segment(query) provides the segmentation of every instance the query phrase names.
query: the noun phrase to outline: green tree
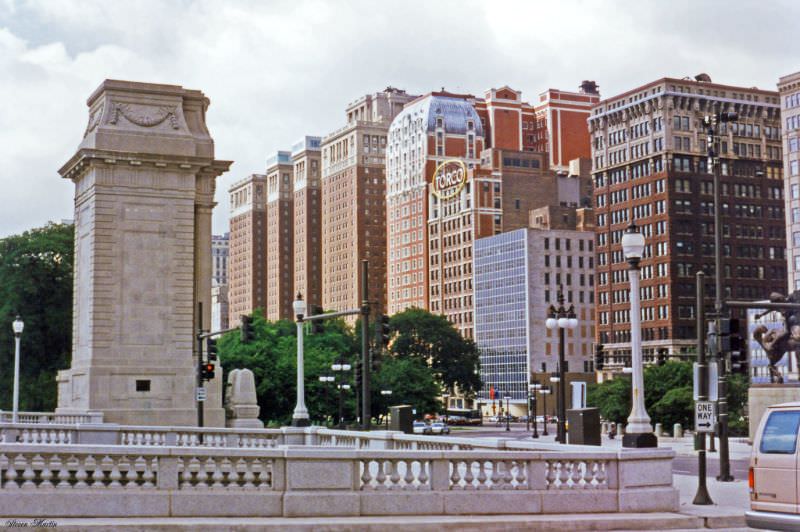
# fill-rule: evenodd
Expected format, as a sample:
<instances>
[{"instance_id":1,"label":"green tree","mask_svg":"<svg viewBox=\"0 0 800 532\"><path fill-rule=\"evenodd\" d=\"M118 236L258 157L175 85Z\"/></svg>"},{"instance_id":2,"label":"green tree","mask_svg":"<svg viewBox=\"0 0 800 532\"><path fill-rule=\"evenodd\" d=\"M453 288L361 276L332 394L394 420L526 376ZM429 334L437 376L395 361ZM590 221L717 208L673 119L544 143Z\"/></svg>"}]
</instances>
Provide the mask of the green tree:
<instances>
[{"instance_id":1,"label":"green tree","mask_svg":"<svg viewBox=\"0 0 800 532\"><path fill-rule=\"evenodd\" d=\"M617 423L624 423L630 413L631 407L631 388L630 377L626 375L620 375L613 379L607 380L602 383L590 385L587 394L587 405L591 407L599 407L601 418Z\"/></svg>"},{"instance_id":2,"label":"green tree","mask_svg":"<svg viewBox=\"0 0 800 532\"><path fill-rule=\"evenodd\" d=\"M18 313L26 324L21 339L20 360L20 410L51 411L56 407L56 371L68 367L71 353L74 228L73 224L51 224L0 240L0 364L9 370L0 373L0 409L10 409L12 405L14 342L11 324Z\"/></svg>"},{"instance_id":3,"label":"green tree","mask_svg":"<svg viewBox=\"0 0 800 532\"><path fill-rule=\"evenodd\" d=\"M443 316L415 307L410 308L391 317L390 324L393 334L391 353L400 358L415 358L427 364L435 373L443 386L451 390L457 387L460 392L469 398L480 388L479 359L478 349L473 341L462 337L453 325Z\"/></svg>"},{"instance_id":4,"label":"green tree","mask_svg":"<svg viewBox=\"0 0 800 532\"><path fill-rule=\"evenodd\" d=\"M436 398L440 395L440 388L431 369L422 361L414 357L405 358L394 356L389 356L384 358L379 370L373 377L373 414L382 416L386 415L389 406L403 404L412 406L420 417L424 413L437 412L441 406ZM380 390L392 390L392 395L387 397L380 394Z\"/></svg>"},{"instance_id":5,"label":"green tree","mask_svg":"<svg viewBox=\"0 0 800 532\"><path fill-rule=\"evenodd\" d=\"M690 428L693 424L693 392L691 386L682 386L668 390L658 401L648 408L648 413L653 421L661 423L665 430L671 430L675 423L679 423L685 428Z\"/></svg>"}]
</instances>

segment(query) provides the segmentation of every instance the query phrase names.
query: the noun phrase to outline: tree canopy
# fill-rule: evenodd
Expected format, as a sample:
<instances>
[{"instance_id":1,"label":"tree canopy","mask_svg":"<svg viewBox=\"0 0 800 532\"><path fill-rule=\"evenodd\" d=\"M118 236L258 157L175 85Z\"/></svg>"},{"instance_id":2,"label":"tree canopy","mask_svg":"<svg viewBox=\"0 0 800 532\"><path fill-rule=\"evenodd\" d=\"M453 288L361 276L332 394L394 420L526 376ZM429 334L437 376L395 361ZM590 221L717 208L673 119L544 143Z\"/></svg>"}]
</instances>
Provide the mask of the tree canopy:
<instances>
[{"instance_id":1,"label":"tree canopy","mask_svg":"<svg viewBox=\"0 0 800 532\"><path fill-rule=\"evenodd\" d=\"M20 359L20 386L19 397L21 410L52 411L56 407L57 389L55 378L58 370L69 367L71 348L72 328L74 225L51 223L44 227L34 229L0 240L0 364L11 370L0 373L0 408L10 410L12 401L14 348L14 338L11 324L18 313L25 324L21 338Z\"/></svg>"}]
</instances>

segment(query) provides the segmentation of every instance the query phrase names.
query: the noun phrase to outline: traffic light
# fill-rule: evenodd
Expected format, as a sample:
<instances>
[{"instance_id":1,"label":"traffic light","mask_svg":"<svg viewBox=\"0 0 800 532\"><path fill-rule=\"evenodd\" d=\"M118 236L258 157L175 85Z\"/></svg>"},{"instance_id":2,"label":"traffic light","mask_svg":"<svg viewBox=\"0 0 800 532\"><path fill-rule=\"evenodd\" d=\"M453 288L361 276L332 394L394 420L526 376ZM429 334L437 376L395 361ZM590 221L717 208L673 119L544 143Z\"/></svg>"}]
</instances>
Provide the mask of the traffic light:
<instances>
[{"instance_id":1,"label":"traffic light","mask_svg":"<svg viewBox=\"0 0 800 532\"><path fill-rule=\"evenodd\" d=\"M381 315L379 323L380 323L380 340L381 344L384 348L388 346L390 338L391 333L390 320L390 316L383 314L385 315Z\"/></svg>"},{"instance_id":2,"label":"traffic light","mask_svg":"<svg viewBox=\"0 0 800 532\"><path fill-rule=\"evenodd\" d=\"M207 355L209 361L216 361L218 357L217 339L209 338L206 339L207 343Z\"/></svg>"},{"instance_id":3,"label":"traffic light","mask_svg":"<svg viewBox=\"0 0 800 532\"><path fill-rule=\"evenodd\" d=\"M315 334L323 333L324 331L323 320L312 320L312 333ZM323 314L323 308L318 305L314 305L311 310L312 310L311 315L316 315Z\"/></svg>"},{"instance_id":4,"label":"traffic light","mask_svg":"<svg viewBox=\"0 0 800 532\"><path fill-rule=\"evenodd\" d=\"M668 356L668 351L665 349L659 349L657 353L657 358L656 362L657 366L662 366L666 364Z\"/></svg>"},{"instance_id":5,"label":"traffic light","mask_svg":"<svg viewBox=\"0 0 800 532\"><path fill-rule=\"evenodd\" d=\"M604 368L604 356L603 352L604 346L603 344L595 344L595 348L594 365L596 371L602 371Z\"/></svg>"},{"instance_id":6,"label":"traffic light","mask_svg":"<svg viewBox=\"0 0 800 532\"><path fill-rule=\"evenodd\" d=\"M246 344L255 341L255 332L253 328L253 319L251 316L241 315L240 318L241 323L240 330L240 342Z\"/></svg>"},{"instance_id":7,"label":"traffic light","mask_svg":"<svg viewBox=\"0 0 800 532\"><path fill-rule=\"evenodd\" d=\"M215 369L214 364L210 363L205 363L201 365L201 378L204 380L210 380L214 378L215 374Z\"/></svg>"},{"instance_id":8,"label":"traffic light","mask_svg":"<svg viewBox=\"0 0 800 532\"><path fill-rule=\"evenodd\" d=\"M740 334L740 320L735 318L722 318L720 321L720 339L720 351L725 352L738 352L744 350L744 341Z\"/></svg>"},{"instance_id":9,"label":"traffic light","mask_svg":"<svg viewBox=\"0 0 800 532\"><path fill-rule=\"evenodd\" d=\"M749 365L747 353L746 351L740 351L736 352L731 352L731 372L735 374L749 375Z\"/></svg>"},{"instance_id":10,"label":"traffic light","mask_svg":"<svg viewBox=\"0 0 800 532\"><path fill-rule=\"evenodd\" d=\"M363 365L362 361L358 360L355 364L355 368L354 372L355 378L355 384L357 389L360 390L362 385Z\"/></svg>"}]
</instances>

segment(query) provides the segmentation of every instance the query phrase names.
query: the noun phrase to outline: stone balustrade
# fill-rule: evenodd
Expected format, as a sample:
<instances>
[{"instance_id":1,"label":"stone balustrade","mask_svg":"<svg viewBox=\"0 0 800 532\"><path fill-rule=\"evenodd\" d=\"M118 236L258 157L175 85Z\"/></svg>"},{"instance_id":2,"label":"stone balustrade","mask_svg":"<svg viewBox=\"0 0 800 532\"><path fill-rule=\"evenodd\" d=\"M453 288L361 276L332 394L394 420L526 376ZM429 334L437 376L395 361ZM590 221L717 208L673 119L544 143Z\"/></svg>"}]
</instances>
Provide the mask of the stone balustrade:
<instances>
[{"instance_id":1,"label":"stone balustrade","mask_svg":"<svg viewBox=\"0 0 800 532\"><path fill-rule=\"evenodd\" d=\"M672 487L672 451L661 449L632 452L527 450L511 449L435 450L358 448L366 441L391 441L390 433L378 433L383 439L356 438L355 443L340 434L320 434L321 439L341 441L351 448L283 445L262 447L194 446L167 444L100 445L0 443L0 515L23 517L216 516L337 516L423 514L476 514L675 511L678 507L678 491ZM283 438L290 439L304 430L284 431Z\"/></svg>"},{"instance_id":2,"label":"stone balustrade","mask_svg":"<svg viewBox=\"0 0 800 532\"><path fill-rule=\"evenodd\" d=\"M70 414L61 414L50 412L17 412L17 422L24 424L56 424L99 423L103 422L103 412L94 412ZM0 411L0 423L9 423L13 422L13 412L4 411Z\"/></svg>"}]
</instances>

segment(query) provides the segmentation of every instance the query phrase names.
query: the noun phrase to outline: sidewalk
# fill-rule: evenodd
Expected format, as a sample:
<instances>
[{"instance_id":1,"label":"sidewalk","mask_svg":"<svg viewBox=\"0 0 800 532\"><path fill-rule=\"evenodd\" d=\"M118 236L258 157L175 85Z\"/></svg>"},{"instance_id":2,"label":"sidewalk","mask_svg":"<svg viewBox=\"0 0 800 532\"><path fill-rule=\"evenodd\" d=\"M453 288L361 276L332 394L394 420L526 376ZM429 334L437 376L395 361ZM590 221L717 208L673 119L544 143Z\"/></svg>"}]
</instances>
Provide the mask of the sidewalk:
<instances>
[{"instance_id":1,"label":"sidewalk","mask_svg":"<svg viewBox=\"0 0 800 532\"><path fill-rule=\"evenodd\" d=\"M689 516L697 517L705 520L705 528L729 529L746 527L744 514L749 508L749 494L747 481L739 480L732 482L719 482L713 477L707 478L707 488L714 505L694 505L692 502L697 491L698 481L697 476L674 474L673 483L680 493L680 513Z\"/></svg>"}]
</instances>

